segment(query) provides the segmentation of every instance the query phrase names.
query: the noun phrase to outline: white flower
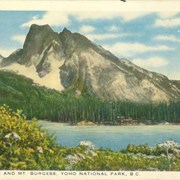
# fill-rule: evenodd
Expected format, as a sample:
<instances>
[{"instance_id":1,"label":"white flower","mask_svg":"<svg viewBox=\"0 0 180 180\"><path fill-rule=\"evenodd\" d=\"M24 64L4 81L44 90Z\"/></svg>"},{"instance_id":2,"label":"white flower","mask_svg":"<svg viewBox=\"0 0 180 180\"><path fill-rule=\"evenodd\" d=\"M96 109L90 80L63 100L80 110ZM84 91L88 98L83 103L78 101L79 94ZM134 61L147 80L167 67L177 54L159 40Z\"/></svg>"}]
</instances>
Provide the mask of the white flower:
<instances>
[{"instance_id":1,"label":"white flower","mask_svg":"<svg viewBox=\"0 0 180 180\"><path fill-rule=\"evenodd\" d=\"M83 146L87 148L88 149L95 149L95 148L94 144L90 141L82 141L77 145L79 146Z\"/></svg>"},{"instance_id":2,"label":"white flower","mask_svg":"<svg viewBox=\"0 0 180 180\"><path fill-rule=\"evenodd\" d=\"M91 156L97 156L97 152L96 154L95 152L91 150L91 152L90 150Z\"/></svg>"},{"instance_id":3,"label":"white flower","mask_svg":"<svg viewBox=\"0 0 180 180\"><path fill-rule=\"evenodd\" d=\"M178 149L174 149L174 155L178 155L179 157L180 153L180 150Z\"/></svg>"},{"instance_id":4,"label":"white flower","mask_svg":"<svg viewBox=\"0 0 180 180\"><path fill-rule=\"evenodd\" d=\"M84 155L81 153L77 153L77 156L81 159L85 159L85 155Z\"/></svg>"},{"instance_id":5,"label":"white flower","mask_svg":"<svg viewBox=\"0 0 180 180\"><path fill-rule=\"evenodd\" d=\"M161 154L161 157L166 157L166 155L165 154Z\"/></svg>"},{"instance_id":6,"label":"white flower","mask_svg":"<svg viewBox=\"0 0 180 180\"><path fill-rule=\"evenodd\" d=\"M66 158L70 163L71 164L75 164L79 161L79 157L75 154L74 156L72 155L70 155L66 156Z\"/></svg>"},{"instance_id":7,"label":"white flower","mask_svg":"<svg viewBox=\"0 0 180 180\"><path fill-rule=\"evenodd\" d=\"M7 140L8 139L11 137L16 140L21 140L21 137L15 132L11 132L13 133L9 133L4 136Z\"/></svg>"},{"instance_id":8,"label":"white flower","mask_svg":"<svg viewBox=\"0 0 180 180\"><path fill-rule=\"evenodd\" d=\"M150 159L155 159L157 157L153 155L149 155L149 156L146 157Z\"/></svg>"},{"instance_id":9,"label":"white flower","mask_svg":"<svg viewBox=\"0 0 180 180\"><path fill-rule=\"evenodd\" d=\"M19 140L22 138L15 132L12 133L14 139Z\"/></svg>"},{"instance_id":10,"label":"white flower","mask_svg":"<svg viewBox=\"0 0 180 180\"><path fill-rule=\"evenodd\" d=\"M174 155L176 154L175 151L179 146L178 144L173 141L167 141L161 144L158 144L158 147L161 148L161 149L166 151L166 157L168 161L168 169L171 170L171 167L175 156ZM173 154L170 154L169 150L173 151Z\"/></svg>"},{"instance_id":11,"label":"white flower","mask_svg":"<svg viewBox=\"0 0 180 180\"><path fill-rule=\"evenodd\" d=\"M169 149L173 149L179 147L179 145L173 141L167 141L161 144L158 144L158 148L159 147L163 149L167 149L165 150Z\"/></svg>"},{"instance_id":12,"label":"white flower","mask_svg":"<svg viewBox=\"0 0 180 180\"><path fill-rule=\"evenodd\" d=\"M40 145L39 147L38 145L37 150L39 153L43 153L43 149Z\"/></svg>"},{"instance_id":13,"label":"white flower","mask_svg":"<svg viewBox=\"0 0 180 180\"><path fill-rule=\"evenodd\" d=\"M83 152L88 156L93 157L91 156L96 156L97 154L97 153L90 149L88 149Z\"/></svg>"},{"instance_id":14,"label":"white flower","mask_svg":"<svg viewBox=\"0 0 180 180\"><path fill-rule=\"evenodd\" d=\"M13 133L9 133L4 136L6 139L10 138L10 137L12 134Z\"/></svg>"}]
</instances>

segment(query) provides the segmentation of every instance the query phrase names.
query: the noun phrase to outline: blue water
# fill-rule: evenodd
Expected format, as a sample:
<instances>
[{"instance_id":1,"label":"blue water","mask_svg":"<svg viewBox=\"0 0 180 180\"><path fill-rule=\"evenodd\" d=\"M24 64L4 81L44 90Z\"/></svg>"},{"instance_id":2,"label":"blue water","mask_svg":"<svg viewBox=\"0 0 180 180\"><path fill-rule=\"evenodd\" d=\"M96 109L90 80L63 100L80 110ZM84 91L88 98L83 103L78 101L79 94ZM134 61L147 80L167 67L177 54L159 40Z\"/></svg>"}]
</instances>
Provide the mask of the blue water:
<instances>
[{"instance_id":1,"label":"blue water","mask_svg":"<svg viewBox=\"0 0 180 180\"><path fill-rule=\"evenodd\" d=\"M67 147L76 146L80 141L87 140L92 142L98 148L102 147L103 148L109 148L115 151L121 150L126 148L128 144L136 144L134 145L146 144L152 146L156 144L161 143L167 140L172 140L180 144L180 126L170 125L165 125L143 126L69 126L64 124L48 122L44 121L39 121L43 128L48 130L50 133L54 133L59 144Z\"/></svg>"}]
</instances>

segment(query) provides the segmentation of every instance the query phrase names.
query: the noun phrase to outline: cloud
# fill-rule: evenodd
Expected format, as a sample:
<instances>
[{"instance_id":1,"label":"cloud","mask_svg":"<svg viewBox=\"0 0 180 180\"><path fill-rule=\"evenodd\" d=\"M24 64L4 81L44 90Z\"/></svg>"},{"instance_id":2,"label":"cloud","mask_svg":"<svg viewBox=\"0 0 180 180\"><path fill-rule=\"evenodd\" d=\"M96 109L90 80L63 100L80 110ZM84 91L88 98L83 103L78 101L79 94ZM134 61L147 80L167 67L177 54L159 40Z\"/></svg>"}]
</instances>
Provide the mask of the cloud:
<instances>
[{"instance_id":1,"label":"cloud","mask_svg":"<svg viewBox=\"0 0 180 180\"><path fill-rule=\"evenodd\" d=\"M159 12L158 15L161 19L165 19L174 17L174 16L178 15L179 12L169 11L170 12L166 11L162 11L164 12Z\"/></svg>"},{"instance_id":2,"label":"cloud","mask_svg":"<svg viewBox=\"0 0 180 180\"><path fill-rule=\"evenodd\" d=\"M69 20L68 14L60 11L49 11L45 13L42 17L34 16L33 16L31 20L23 24L22 23L22 27L28 27L32 25L32 24L36 24L40 25L49 24L51 26L59 26L68 24Z\"/></svg>"},{"instance_id":3,"label":"cloud","mask_svg":"<svg viewBox=\"0 0 180 180\"><path fill-rule=\"evenodd\" d=\"M165 72L170 79L176 80L180 80L180 72L174 71L172 72Z\"/></svg>"},{"instance_id":4,"label":"cloud","mask_svg":"<svg viewBox=\"0 0 180 180\"><path fill-rule=\"evenodd\" d=\"M107 11L109 12L95 12L97 13L92 12L88 12L84 13L85 12L80 12L73 15L76 15L77 19L82 20L92 20L107 19L120 18L124 21L126 22L131 21L143 16L150 14L149 12L111 12Z\"/></svg>"},{"instance_id":5,"label":"cloud","mask_svg":"<svg viewBox=\"0 0 180 180\"><path fill-rule=\"evenodd\" d=\"M34 16L32 18L33 20L37 20L39 17L39 15Z\"/></svg>"},{"instance_id":6,"label":"cloud","mask_svg":"<svg viewBox=\"0 0 180 180\"><path fill-rule=\"evenodd\" d=\"M159 57L150 57L152 58L144 59L134 59L132 62L137 65L144 68L156 68L164 66L167 66L168 65L168 61L166 59Z\"/></svg>"},{"instance_id":7,"label":"cloud","mask_svg":"<svg viewBox=\"0 0 180 180\"><path fill-rule=\"evenodd\" d=\"M90 33L94 31L95 29L95 27L87 25L84 25L80 27L80 32L85 33Z\"/></svg>"},{"instance_id":8,"label":"cloud","mask_svg":"<svg viewBox=\"0 0 180 180\"><path fill-rule=\"evenodd\" d=\"M171 35L160 35L158 37L157 35L154 39L156 40L165 41L177 42L180 42L180 38L175 37L177 36Z\"/></svg>"},{"instance_id":9,"label":"cloud","mask_svg":"<svg viewBox=\"0 0 180 180\"><path fill-rule=\"evenodd\" d=\"M132 43L121 42L117 43L113 45L103 45L103 47L109 50L113 53L117 55L117 56L121 56L122 58L122 56L131 57L137 54L140 54L148 52L152 52L165 51L169 51L174 50L174 49L164 45L154 46L150 46L140 43Z\"/></svg>"},{"instance_id":10,"label":"cloud","mask_svg":"<svg viewBox=\"0 0 180 180\"><path fill-rule=\"evenodd\" d=\"M99 40L103 40L114 39L124 36L123 34L110 34L106 33L108 34L86 34L86 37L92 41Z\"/></svg>"},{"instance_id":11,"label":"cloud","mask_svg":"<svg viewBox=\"0 0 180 180\"><path fill-rule=\"evenodd\" d=\"M11 37L12 40L20 43L21 44L23 44L25 40L26 36L24 35L15 35Z\"/></svg>"},{"instance_id":12,"label":"cloud","mask_svg":"<svg viewBox=\"0 0 180 180\"><path fill-rule=\"evenodd\" d=\"M110 11L104 12L93 12L87 11L89 12L81 11L72 12L68 11L48 11L41 17L37 16L33 16L31 20L22 24L22 27L28 27L32 25L30 24L36 24L41 25L48 24L51 26L63 26L68 24L70 20L70 17L73 16L80 21L89 20L93 20L110 19L117 18L121 19L125 22L131 21L143 16L144 16L150 13L148 12L108 12Z\"/></svg>"},{"instance_id":13,"label":"cloud","mask_svg":"<svg viewBox=\"0 0 180 180\"><path fill-rule=\"evenodd\" d=\"M14 48L2 49L0 47L0 55L4 56L2 57L7 57L17 49L18 48Z\"/></svg>"},{"instance_id":14,"label":"cloud","mask_svg":"<svg viewBox=\"0 0 180 180\"><path fill-rule=\"evenodd\" d=\"M175 27L180 26L180 18L170 18L166 19L158 19L156 20L154 25L160 27L168 28L172 28Z\"/></svg>"},{"instance_id":15,"label":"cloud","mask_svg":"<svg viewBox=\"0 0 180 180\"><path fill-rule=\"evenodd\" d=\"M117 32L118 31L118 27L114 25L112 25L108 30L111 32Z\"/></svg>"},{"instance_id":16,"label":"cloud","mask_svg":"<svg viewBox=\"0 0 180 180\"><path fill-rule=\"evenodd\" d=\"M156 19L155 24L155 26L165 27L169 28L179 26L180 24L180 19L179 17L175 17L179 14L179 12L175 12L171 11L167 12L169 11L164 11L166 12L161 12L157 13L159 17L160 18Z\"/></svg>"}]
</instances>

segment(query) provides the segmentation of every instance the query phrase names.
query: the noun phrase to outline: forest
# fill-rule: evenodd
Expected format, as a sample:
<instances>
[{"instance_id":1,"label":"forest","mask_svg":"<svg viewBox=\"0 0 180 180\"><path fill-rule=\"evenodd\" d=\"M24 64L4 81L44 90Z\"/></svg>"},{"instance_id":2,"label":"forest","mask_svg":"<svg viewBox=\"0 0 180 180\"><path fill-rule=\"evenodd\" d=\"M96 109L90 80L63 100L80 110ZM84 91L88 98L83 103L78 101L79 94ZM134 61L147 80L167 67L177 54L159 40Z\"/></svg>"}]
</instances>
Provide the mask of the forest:
<instances>
[{"instance_id":1,"label":"forest","mask_svg":"<svg viewBox=\"0 0 180 180\"><path fill-rule=\"evenodd\" d=\"M14 110L18 109L22 109L25 114L26 114L28 119L35 117L38 119L45 120L60 122L65 122L69 123L74 124L81 121L86 120L94 122L98 124L108 124L115 125L119 123L122 117L129 118L136 120L140 123L148 123L155 124L163 122L176 123L180 123L180 101L175 102L163 103L155 104L157 103L143 103L131 102L119 101L113 102L101 99L97 97L90 92L85 92L82 96L77 96L71 91L58 92L58 91L39 86L36 84L34 84L32 80L9 72L0 71L0 105L5 104L9 106Z\"/></svg>"}]
</instances>

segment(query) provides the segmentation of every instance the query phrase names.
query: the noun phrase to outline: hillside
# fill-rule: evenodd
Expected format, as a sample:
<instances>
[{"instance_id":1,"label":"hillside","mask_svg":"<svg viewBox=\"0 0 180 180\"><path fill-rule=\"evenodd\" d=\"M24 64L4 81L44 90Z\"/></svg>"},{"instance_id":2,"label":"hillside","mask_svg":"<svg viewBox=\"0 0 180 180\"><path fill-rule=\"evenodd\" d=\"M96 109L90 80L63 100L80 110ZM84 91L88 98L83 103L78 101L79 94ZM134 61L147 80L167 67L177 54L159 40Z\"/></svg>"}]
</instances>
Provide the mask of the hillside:
<instances>
[{"instance_id":1,"label":"hillside","mask_svg":"<svg viewBox=\"0 0 180 180\"><path fill-rule=\"evenodd\" d=\"M73 91L67 91L61 92L54 90L35 84L32 80L21 75L17 75L13 72L0 71L0 105L6 104L15 110L18 109L22 109L27 116L28 120L34 117L45 120L44 119L52 121L61 122L65 122L75 124L81 121L85 120L89 120L95 123L100 124L108 124L115 125L119 124L122 116L127 118L130 117L134 119L138 120L138 122L142 122L146 123L147 120L154 124L165 121L172 122L180 122L180 113L179 115L180 107L180 102L162 103L155 104L149 103L141 103L121 101L114 102L110 101L106 101L91 93L85 93L81 96L77 95L74 95Z\"/></svg>"},{"instance_id":2,"label":"hillside","mask_svg":"<svg viewBox=\"0 0 180 180\"><path fill-rule=\"evenodd\" d=\"M49 112L52 108L52 104L56 104L57 106L57 102L61 102L62 100L63 95L58 92L54 90L46 89L48 88L37 86L39 85L34 84L32 80L21 75L17 75L13 72L0 71L0 104L6 104L10 106L11 108L16 109L23 109L26 114L27 114L29 118L34 117L40 117L44 119L48 119L49 115L48 114ZM53 119L52 115L51 117L51 121Z\"/></svg>"}]
</instances>

